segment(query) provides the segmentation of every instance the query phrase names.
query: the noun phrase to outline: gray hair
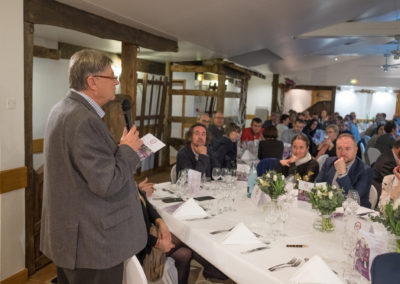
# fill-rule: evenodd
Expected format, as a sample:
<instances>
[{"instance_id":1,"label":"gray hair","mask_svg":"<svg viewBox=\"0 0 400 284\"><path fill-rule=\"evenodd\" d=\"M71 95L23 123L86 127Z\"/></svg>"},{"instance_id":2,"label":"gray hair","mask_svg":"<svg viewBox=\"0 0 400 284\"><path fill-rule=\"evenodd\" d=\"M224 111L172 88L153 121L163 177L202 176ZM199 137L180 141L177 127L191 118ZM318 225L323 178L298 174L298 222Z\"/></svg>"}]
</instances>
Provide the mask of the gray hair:
<instances>
[{"instance_id":1,"label":"gray hair","mask_svg":"<svg viewBox=\"0 0 400 284\"><path fill-rule=\"evenodd\" d=\"M73 88L78 91L84 90L88 88L87 81L88 77L102 72L106 69L108 65L111 65L112 61L109 57L102 53L98 51L90 49L85 49L79 51L72 55L69 65L69 78L70 88Z\"/></svg>"}]
</instances>

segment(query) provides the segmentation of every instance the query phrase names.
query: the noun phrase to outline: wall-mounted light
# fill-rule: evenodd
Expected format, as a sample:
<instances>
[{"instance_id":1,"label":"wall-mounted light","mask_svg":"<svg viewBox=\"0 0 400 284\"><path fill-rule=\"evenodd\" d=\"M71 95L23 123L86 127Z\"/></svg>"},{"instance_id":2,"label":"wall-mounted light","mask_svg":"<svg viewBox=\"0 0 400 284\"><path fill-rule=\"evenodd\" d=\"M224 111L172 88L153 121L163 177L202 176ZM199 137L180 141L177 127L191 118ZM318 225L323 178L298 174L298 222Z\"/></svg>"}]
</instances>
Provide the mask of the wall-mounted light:
<instances>
[{"instance_id":1,"label":"wall-mounted light","mask_svg":"<svg viewBox=\"0 0 400 284\"><path fill-rule=\"evenodd\" d=\"M204 74L199 72L196 72L195 75L195 80L198 81L203 81L204 79Z\"/></svg>"},{"instance_id":2,"label":"wall-mounted light","mask_svg":"<svg viewBox=\"0 0 400 284\"><path fill-rule=\"evenodd\" d=\"M358 80L354 78L350 80L350 84L354 85L358 83Z\"/></svg>"}]
</instances>

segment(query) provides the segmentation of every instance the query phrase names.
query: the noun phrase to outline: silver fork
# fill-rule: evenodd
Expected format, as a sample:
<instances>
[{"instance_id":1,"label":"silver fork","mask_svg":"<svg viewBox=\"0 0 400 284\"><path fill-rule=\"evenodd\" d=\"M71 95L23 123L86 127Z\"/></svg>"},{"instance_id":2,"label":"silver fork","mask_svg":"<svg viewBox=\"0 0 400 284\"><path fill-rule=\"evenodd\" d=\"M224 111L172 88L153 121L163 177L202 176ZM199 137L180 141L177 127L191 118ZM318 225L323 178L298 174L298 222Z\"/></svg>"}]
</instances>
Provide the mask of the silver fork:
<instances>
[{"instance_id":1,"label":"silver fork","mask_svg":"<svg viewBox=\"0 0 400 284\"><path fill-rule=\"evenodd\" d=\"M272 272L282 268L289 267L296 267L300 265L302 261L301 259L296 259L296 261L294 263L290 264L285 264L275 268L272 269L268 269Z\"/></svg>"},{"instance_id":2,"label":"silver fork","mask_svg":"<svg viewBox=\"0 0 400 284\"><path fill-rule=\"evenodd\" d=\"M267 269L269 269L271 271L276 268L284 265L288 265L289 263L289 265L294 264L297 260L297 258L295 257L293 258L287 262L286 263L282 263L271 267Z\"/></svg>"}]
</instances>

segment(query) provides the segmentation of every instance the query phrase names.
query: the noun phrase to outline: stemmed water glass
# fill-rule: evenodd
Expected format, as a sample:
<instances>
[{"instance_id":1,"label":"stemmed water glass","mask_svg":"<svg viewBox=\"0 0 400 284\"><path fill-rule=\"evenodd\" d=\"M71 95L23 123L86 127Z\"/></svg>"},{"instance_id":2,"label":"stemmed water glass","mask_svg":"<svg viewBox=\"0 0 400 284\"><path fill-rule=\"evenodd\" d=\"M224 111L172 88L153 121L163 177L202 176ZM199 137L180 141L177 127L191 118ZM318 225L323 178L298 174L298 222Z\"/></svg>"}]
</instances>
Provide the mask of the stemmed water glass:
<instances>
[{"instance_id":1,"label":"stemmed water glass","mask_svg":"<svg viewBox=\"0 0 400 284\"><path fill-rule=\"evenodd\" d=\"M214 181L218 181L221 177L221 168L213 168L212 173L212 177Z\"/></svg>"},{"instance_id":2,"label":"stemmed water glass","mask_svg":"<svg viewBox=\"0 0 400 284\"><path fill-rule=\"evenodd\" d=\"M360 198L357 190L349 190L347 196L346 202L349 210L352 215L354 215L356 214L360 204Z\"/></svg>"}]
</instances>

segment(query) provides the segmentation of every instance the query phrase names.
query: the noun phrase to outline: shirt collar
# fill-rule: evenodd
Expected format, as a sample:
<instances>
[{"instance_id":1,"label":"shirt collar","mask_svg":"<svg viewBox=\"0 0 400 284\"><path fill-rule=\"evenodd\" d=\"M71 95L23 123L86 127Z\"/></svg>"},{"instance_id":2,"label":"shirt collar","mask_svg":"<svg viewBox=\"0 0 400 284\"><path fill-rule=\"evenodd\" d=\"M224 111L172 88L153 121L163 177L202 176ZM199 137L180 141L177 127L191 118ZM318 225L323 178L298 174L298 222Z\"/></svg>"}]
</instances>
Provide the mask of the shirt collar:
<instances>
[{"instance_id":1,"label":"shirt collar","mask_svg":"<svg viewBox=\"0 0 400 284\"><path fill-rule=\"evenodd\" d=\"M76 89L71 88L71 92L72 91L80 95L93 107L100 118L103 118L105 114L105 113L101 107L90 97L84 93L80 91L74 90Z\"/></svg>"}]
</instances>

